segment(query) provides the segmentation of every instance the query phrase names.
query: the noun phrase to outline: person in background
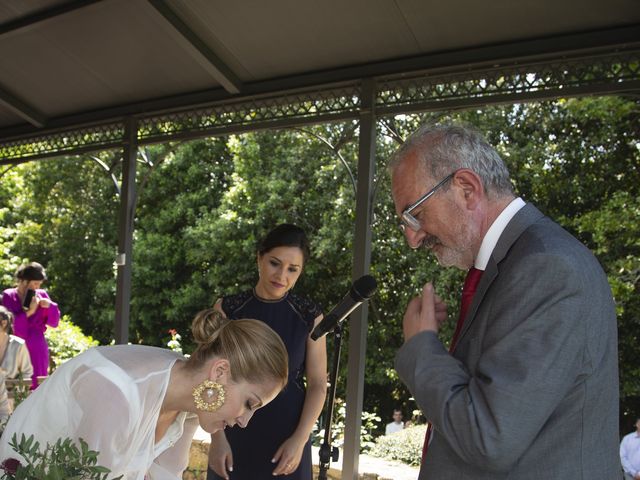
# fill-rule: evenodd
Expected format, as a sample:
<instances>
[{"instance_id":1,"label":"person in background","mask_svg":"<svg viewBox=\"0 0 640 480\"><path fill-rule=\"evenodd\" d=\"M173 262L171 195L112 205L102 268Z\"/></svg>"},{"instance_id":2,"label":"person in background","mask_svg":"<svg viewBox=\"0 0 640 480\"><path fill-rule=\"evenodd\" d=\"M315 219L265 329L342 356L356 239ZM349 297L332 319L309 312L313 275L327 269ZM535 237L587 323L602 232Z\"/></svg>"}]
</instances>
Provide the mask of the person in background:
<instances>
[{"instance_id":1,"label":"person in background","mask_svg":"<svg viewBox=\"0 0 640 480\"><path fill-rule=\"evenodd\" d=\"M122 345L93 347L63 364L18 406L12 415L0 440L0 466L9 459L25 462L9 444L14 434L31 436L43 446L67 438L77 443L81 437L91 450L99 451L96 464L110 469L109 479L123 474L125 480L180 480L188 462L192 439L198 425L210 434L233 426L246 427L254 413L272 400L285 385L288 377L287 352L279 336L262 322L246 319L230 321L212 308L198 313L192 323L193 338L197 346L189 358L167 349L141 345Z\"/></svg>"},{"instance_id":2,"label":"person in background","mask_svg":"<svg viewBox=\"0 0 640 480\"><path fill-rule=\"evenodd\" d=\"M48 327L53 329L59 325L60 312L57 304L51 300L46 291L41 288L43 282L47 279L45 269L38 262L32 262L18 268L15 275L17 287L4 290L2 297L2 305L12 312L14 319L14 334L25 340L33 368L32 389L38 388L38 376L47 376L49 367L49 348L44 333ZM31 296L31 300L25 306L25 300Z\"/></svg>"},{"instance_id":3,"label":"person in background","mask_svg":"<svg viewBox=\"0 0 640 480\"><path fill-rule=\"evenodd\" d=\"M636 429L635 431L624 436L620 445L620 455L622 467L624 471L624 476L625 480L640 480L640 417L637 417L635 425Z\"/></svg>"},{"instance_id":4,"label":"person in background","mask_svg":"<svg viewBox=\"0 0 640 480\"><path fill-rule=\"evenodd\" d=\"M403 421L403 415L401 409L394 409L392 419L393 417L393 422L388 423L385 428L385 435L389 435L395 433L404 429L405 425Z\"/></svg>"},{"instance_id":5,"label":"person in background","mask_svg":"<svg viewBox=\"0 0 640 480\"><path fill-rule=\"evenodd\" d=\"M0 373L4 374L7 379L16 379L20 377L24 380L31 380L33 373L33 369L28 351L24 340L13 335L13 316L11 312L3 306L0 306Z\"/></svg>"},{"instance_id":6,"label":"person in background","mask_svg":"<svg viewBox=\"0 0 640 480\"><path fill-rule=\"evenodd\" d=\"M395 368L431 424L419 476L419 480L497 480L504 479L533 480L608 480L620 477L618 418L619 399L616 310L608 279L597 259L583 244L532 205L514 194L509 172L497 151L475 130L455 125L423 126L400 147L390 165L393 200L409 247L431 251L443 267L454 267L467 271L456 332L447 349L438 337L440 325L447 317L447 308L429 281L408 305L403 320L404 343L396 355Z\"/></svg>"},{"instance_id":7,"label":"person in background","mask_svg":"<svg viewBox=\"0 0 640 480\"><path fill-rule=\"evenodd\" d=\"M22 373L24 379L30 380L32 371L29 355L23 340L10 335L12 322L13 318L11 312L4 307L0 305L0 435L12 409L12 402L8 394L8 390L6 384L6 379L11 378L15 378Z\"/></svg>"},{"instance_id":8,"label":"person in background","mask_svg":"<svg viewBox=\"0 0 640 480\"><path fill-rule=\"evenodd\" d=\"M274 475L283 475L285 479L312 480L310 433L325 403L327 376L326 341L325 336L313 342L309 334L322 318L320 308L310 300L291 291L309 259L309 245L305 232L295 225L281 224L268 233L259 245L257 253L258 280L254 289L219 299L214 307L231 319L246 317L262 320L279 334L287 347L289 358L289 377L287 387L270 405L256 414L251 425L245 429L231 428L213 435L210 449L208 479L256 480L270 478Z\"/></svg>"}]
</instances>

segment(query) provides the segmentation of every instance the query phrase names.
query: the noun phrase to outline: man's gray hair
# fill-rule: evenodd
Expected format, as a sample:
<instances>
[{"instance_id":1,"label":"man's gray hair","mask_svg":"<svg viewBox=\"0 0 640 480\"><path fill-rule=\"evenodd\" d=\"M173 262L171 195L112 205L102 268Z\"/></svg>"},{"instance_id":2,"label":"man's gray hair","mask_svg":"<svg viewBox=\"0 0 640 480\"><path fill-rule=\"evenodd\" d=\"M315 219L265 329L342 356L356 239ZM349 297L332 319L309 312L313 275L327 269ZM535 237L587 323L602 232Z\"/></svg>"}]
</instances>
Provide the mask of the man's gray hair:
<instances>
[{"instance_id":1,"label":"man's gray hair","mask_svg":"<svg viewBox=\"0 0 640 480\"><path fill-rule=\"evenodd\" d=\"M389 169L392 174L408 153L415 153L424 172L438 181L458 169L465 168L472 170L481 178L487 196L501 197L514 194L507 167L497 152L478 131L468 127L456 125L424 125L410 135L405 142L394 154L389 165Z\"/></svg>"}]
</instances>

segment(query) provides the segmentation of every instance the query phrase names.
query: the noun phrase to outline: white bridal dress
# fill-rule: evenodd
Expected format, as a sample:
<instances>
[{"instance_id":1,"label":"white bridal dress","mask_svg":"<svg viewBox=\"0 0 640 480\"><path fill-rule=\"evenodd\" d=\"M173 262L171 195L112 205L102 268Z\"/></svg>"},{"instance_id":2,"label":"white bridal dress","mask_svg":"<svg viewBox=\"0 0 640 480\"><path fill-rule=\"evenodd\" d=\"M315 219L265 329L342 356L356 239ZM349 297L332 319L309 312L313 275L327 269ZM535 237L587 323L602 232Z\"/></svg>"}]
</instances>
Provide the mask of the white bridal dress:
<instances>
[{"instance_id":1,"label":"white bridal dress","mask_svg":"<svg viewBox=\"0 0 640 480\"><path fill-rule=\"evenodd\" d=\"M36 390L16 408L0 440L0 463L9 457L22 460L8 444L13 434L34 435L41 445L55 443L59 438L84 439L91 449L99 452L98 464L111 470L110 478L122 475L128 480L179 480L187 465L190 444L198 424L195 414L180 413L159 443L155 443L155 428L169 380L171 369L175 362L184 358L181 354L160 348L136 345L118 345L106 347L94 347L62 365Z\"/></svg>"}]
</instances>

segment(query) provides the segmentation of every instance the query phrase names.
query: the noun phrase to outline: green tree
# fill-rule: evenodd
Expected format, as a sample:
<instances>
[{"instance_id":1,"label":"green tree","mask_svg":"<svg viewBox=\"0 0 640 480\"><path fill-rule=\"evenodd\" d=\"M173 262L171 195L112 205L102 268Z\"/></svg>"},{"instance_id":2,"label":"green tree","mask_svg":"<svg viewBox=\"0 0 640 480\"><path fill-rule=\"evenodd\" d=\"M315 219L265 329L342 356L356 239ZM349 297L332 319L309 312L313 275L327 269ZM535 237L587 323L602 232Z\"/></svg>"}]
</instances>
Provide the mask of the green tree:
<instances>
[{"instance_id":1,"label":"green tree","mask_svg":"<svg viewBox=\"0 0 640 480\"><path fill-rule=\"evenodd\" d=\"M209 264L217 261L213 255L202 259L194 258L190 242L192 228L216 210L233 174L234 166L230 158L225 138L215 138L175 145L160 145L145 149L150 168L141 172L138 178L140 187L136 213L131 309L131 319L132 341L164 346L170 337L169 330L174 329L182 333L188 331L192 319L196 312L211 305L211 295L208 276Z\"/></svg>"},{"instance_id":2,"label":"green tree","mask_svg":"<svg viewBox=\"0 0 640 480\"><path fill-rule=\"evenodd\" d=\"M73 322L94 335L106 338L113 330L113 294L115 290L113 264L116 248L116 215L118 199L112 180L99 165L88 157L69 157L27 163L12 169L9 176L5 175L2 182L11 193L1 204L0 235L2 239L4 264L3 279L9 284L13 283L12 276L18 266L25 261L37 261L44 264L52 281L45 285L54 300L58 301L63 312L73 315ZM100 155L107 161L116 157L111 151ZM110 314L101 316L101 307L107 304ZM107 284L107 292L100 291Z\"/></svg>"}]
</instances>

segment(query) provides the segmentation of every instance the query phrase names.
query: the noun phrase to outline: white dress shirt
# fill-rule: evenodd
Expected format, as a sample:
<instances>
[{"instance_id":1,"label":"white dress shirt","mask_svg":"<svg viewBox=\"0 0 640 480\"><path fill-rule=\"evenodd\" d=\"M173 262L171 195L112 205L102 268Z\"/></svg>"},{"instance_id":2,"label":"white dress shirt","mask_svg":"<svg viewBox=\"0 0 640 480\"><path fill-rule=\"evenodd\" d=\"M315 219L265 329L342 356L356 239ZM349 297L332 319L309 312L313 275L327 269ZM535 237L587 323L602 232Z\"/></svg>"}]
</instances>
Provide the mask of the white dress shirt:
<instances>
[{"instance_id":1,"label":"white dress shirt","mask_svg":"<svg viewBox=\"0 0 640 480\"><path fill-rule=\"evenodd\" d=\"M500 237L510 221L516 214L519 210L525 206L525 202L519 197L511 202L500 214L492 224L484 237L478 254L474 263L474 267L479 270L485 271L489 259Z\"/></svg>"},{"instance_id":2,"label":"white dress shirt","mask_svg":"<svg viewBox=\"0 0 640 480\"><path fill-rule=\"evenodd\" d=\"M404 429L404 423L402 422L391 422L386 425L385 430L385 435L389 435L396 432L401 431Z\"/></svg>"},{"instance_id":3,"label":"white dress shirt","mask_svg":"<svg viewBox=\"0 0 640 480\"><path fill-rule=\"evenodd\" d=\"M624 437L623 438L620 445L620 454L622 466L625 472L633 476L637 475L640 471L640 435L637 431L629 434Z\"/></svg>"}]
</instances>

